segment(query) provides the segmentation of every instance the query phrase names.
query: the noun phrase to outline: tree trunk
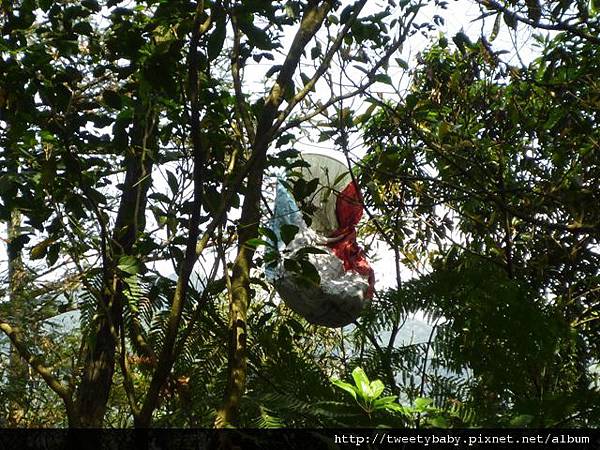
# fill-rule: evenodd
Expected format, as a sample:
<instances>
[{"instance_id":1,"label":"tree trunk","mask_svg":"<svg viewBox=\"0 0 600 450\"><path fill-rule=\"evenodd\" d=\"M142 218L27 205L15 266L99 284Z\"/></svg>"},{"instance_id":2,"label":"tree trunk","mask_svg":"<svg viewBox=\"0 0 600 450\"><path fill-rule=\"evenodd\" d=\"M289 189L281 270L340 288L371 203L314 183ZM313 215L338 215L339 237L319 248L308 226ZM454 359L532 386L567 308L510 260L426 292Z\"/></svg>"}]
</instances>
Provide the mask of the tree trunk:
<instances>
[{"instance_id":1,"label":"tree trunk","mask_svg":"<svg viewBox=\"0 0 600 450\"><path fill-rule=\"evenodd\" d=\"M219 411L215 424L219 427L237 423L240 401L245 389L246 375L247 313L250 301L250 272L254 250L246 245L247 241L257 235L260 216L260 209L259 205L262 182L266 159L265 155L259 159L249 175L244 200L238 233L238 253L233 267L232 274L229 326L228 382L222 407Z\"/></svg>"},{"instance_id":2,"label":"tree trunk","mask_svg":"<svg viewBox=\"0 0 600 450\"><path fill-rule=\"evenodd\" d=\"M9 299L11 315L15 324L21 328L24 324L25 312L23 302L23 290L26 274L24 270L21 255L21 249L17 250L11 245L14 239L20 235L21 215L19 211L13 210L7 226L9 285ZM11 390L8 400L9 413L7 426L11 427L28 426L24 423L26 412L26 394L27 384L30 378L27 364L12 343L9 350L8 384Z\"/></svg>"},{"instance_id":3,"label":"tree trunk","mask_svg":"<svg viewBox=\"0 0 600 450\"><path fill-rule=\"evenodd\" d=\"M228 378L222 406L217 413L215 427L223 427L237 424L241 399L245 391L246 377L247 311L251 299L250 288L250 272L254 250L246 245L247 241L257 236L261 213L259 204L263 177L266 166L268 147L275 132L272 128L279 108L284 98L286 90L291 89L291 81L305 47L319 29L331 6L330 2L309 1L305 8L301 22L278 76L267 99L256 130L252 150L255 161L248 176L241 216L238 228L238 253L232 271L229 329L229 337Z\"/></svg>"},{"instance_id":4,"label":"tree trunk","mask_svg":"<svg viewBox=\"0 0 600 450\"><path fill-rule=\"evenodd\" d=\"M153 374L139 413L134 416L135 428L146 428L150 426L152 419L152 415L158 404L160 392L170 373L176 356L174 352L179 327L187 295L188 284L197 256L196 247L198 243L203 191L205 165L208 157L208 150L201 136L200 127L200 101L198 93L198 86L199 58L198 47L200 36L205 33L210 26L211 21L210 17L203 23L204 2L198 2L196 10L188 57L188 96L191 108L190 121L190 127L193 152L193 206L188 226L188 235L184 260L180 266L176 288L171 304L168 322L163 344L159 354L156 368Z\"/></svg>"},{"instance_id":5,"label":"tree trunk","mask_svg":"<svg viewBox=\"0 0 600 450\"><path fill-rule=\"evenodd\" d=\"M154 112L150 116L145 110L151 106L139 104L132 134L132 145L125 158L126 175L121 199L113 233L106 247L107 256L104 262L103 291L99 297L98 320L92 333L93 339L88 339L84 347L82 378L77 390L75 406L79 419L78 427L102 427L112 384L118 338L121 332L123 293L124 284L119 280L116 267L120 256L131 255L139 233L145 229L145 218L147 193L151 185L151 173L153 162L148 146L154 147L156 138Z\"/></svg>"}]
</instances>

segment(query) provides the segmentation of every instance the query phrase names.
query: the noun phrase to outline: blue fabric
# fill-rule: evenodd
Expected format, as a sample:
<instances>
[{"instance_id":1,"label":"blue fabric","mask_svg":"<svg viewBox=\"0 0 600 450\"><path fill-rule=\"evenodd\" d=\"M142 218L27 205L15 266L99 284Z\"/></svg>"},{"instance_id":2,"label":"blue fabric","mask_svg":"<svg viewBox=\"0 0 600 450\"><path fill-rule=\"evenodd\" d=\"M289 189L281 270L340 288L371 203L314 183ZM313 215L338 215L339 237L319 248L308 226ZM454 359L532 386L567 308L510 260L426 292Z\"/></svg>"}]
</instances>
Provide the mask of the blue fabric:
<instances>
[{"instance_id":1,"label":"blue fabric","mask_svg":"<svg viewBox=\"0 0 600 450\"><path fill-rule=\"evenodd\" d=\"M290 308L307 319L311 323L331 327L345 326L358 318L368 300L365 296L369 286L367 278L352 271L345 271L342 261L327 247L323 247L324 253L304 255L319 273L320 281L318 285L304 281L297 273L286 270L282 260L275 261L267 265L265 272L266 278L272 283L280 297ZM301 212L292 195L285 186L281 177L277 182L274 210L269 226L277 238L280 257L296 258L301 250L307 246L316 246L325 238L316 232L308 229ZM293 225L300 229L294 240L286 246L281 238L281 228L286 225Z\"/></svg>"},{"instance_id":2,"label":"blue fabric","mask_svg":"<svg viewBox=\"0 0 600 450\"><path fill-rule=\"evenodd\" d=\"M301 229L306 228L306 226L301 213L292 195L281 181L281 179L278 179L276 191L275 205L274 209L273 216L270 222L270 227L275 233L278 239L278 247L281 251L285 246L280 235L281 226L285 224L294 225Z\"/></svg>"},{"instance_id":3,"label":"blue fabric","mask_svg":"<svg viewBox=\"0 0 600 450\"><path fill-rule=\"evenodd\" d=\"M269 227L275 234L278 240L277 245L279 251L281 251L286 247L281 237L281 227L285 224L294 225L301 229L307 228L302 215L292 195L279 178L277 182L275 202L273 216L270 221ZM265 273L267 279L274 280L280 276L278 267L266 266Z\"/></svg>"}]
</instances>

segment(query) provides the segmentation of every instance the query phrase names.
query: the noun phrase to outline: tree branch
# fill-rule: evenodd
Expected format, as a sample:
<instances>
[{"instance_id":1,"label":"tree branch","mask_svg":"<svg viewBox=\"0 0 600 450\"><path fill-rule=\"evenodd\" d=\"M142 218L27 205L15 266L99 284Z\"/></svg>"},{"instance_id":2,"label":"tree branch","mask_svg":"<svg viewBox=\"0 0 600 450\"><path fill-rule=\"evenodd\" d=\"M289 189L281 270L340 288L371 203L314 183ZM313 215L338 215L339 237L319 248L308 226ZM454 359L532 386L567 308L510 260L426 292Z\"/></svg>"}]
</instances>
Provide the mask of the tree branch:
<instances>
[{"instance_id":1,"label":"tree branch","mask_svg":"<svg viewBox=\"0 0 600 450\"><path fill-rule=\"evenodd\" d=\"M4 321L0 321L0 328L6 335L17 350L22 358L30 365L32 369L42 377L46 383L64 402L68 410L72 410L73 406L71 390L60 382L53 374L51 368L47 366L42 362L41 358L31 353L27 346L23 341L20 333L18 329L13 327Z\"/></svg>"},{"instance_id":2,"label":"tree branch","mask_svg":"<svg viewBox=\"0 0 600 450\"><path fill-rule=\"evenodd\" d=\"M194 165L193 172L193 206L188 228L188 235L184 259L181 265L175 291L171 305L164 342L158 357L157 365L141 408L135 422L136 427L147 427L151 424L152 413L156 408L160 391L171 371L175 357L173 352L186 299L189 280L194 266L197 259L196 248L198 242L203 190L204 170L207 157L207 149L200 133L200 107L198 95L198 83L199 61L198 46L201 35L208 30L210 23L210 17L202 23L202 16L204 12L204 4L201 0L197 6L188 56L188 66L189 98L191 106L190 123Z\"/></svg>"},{"instance_id":3,"label":"tree branch","mask_svg":"<svg viewBox=\"0 0 600 450\"><path fill-rule=\"evenodd\" d=\"M244 128L250 142L254 142L255 138L254 126L248 112L247 107L242 90L242 82L240 72L240 46L241 32L238 26L236 15L232 15L232 24L234 36L233 47L231 59L231 69L236 102L236 106L239 126Z\"/></svg>"},{"instance_id":4,"label":"tree branch","mask_svg":"<svg viewBox=\"0 0 600 450\"><path fill-rule=\"evenodd\" d=\"M565 31L589 41L594 44L599 45L600 43L600 38L589 33L573 25L563 22L559 22L554 24L539 22L517 14L501 4L494 0L476 0L477 3L485 7L511 16L516 20L532 27L537 28L554 31Z\"/></svg>"},{"instance_id":5,"label":"tree branch","mask_svg":"<svg viewBox=\"0 0 600 450\"><path fill-rule=\"evenodd\" d=\"M312 77L306 84L303 89L298 92L283 111L280 112L276 121L272 128L272 133L276 132L298 103L302 101L314 87L318 81L330 65L332 59L342 45L345 37L366 3L366 0L361 0L355 4L352 16L348 20L345 25L339 33L331 48L330 48Z\"/></svg>"},{"instance_id":6,"label":"tree branch","mask_svg":"<svg viewBox=\"0 0 600 450\"><path fill-rule=\"evenodd\" d=\"M259 120L255 139L252 146L252 154L247 166L250 170L238 230L238 252L232 269L229 334L228 379L222 406L218 411L215 426L222 427L237 423L241 398L245 391L247 360L246 362L247 310L251 299L250 286L250 270L254 253L254 249L246 245L247 241L257 235L260 216L260 196L268 146L273 136L273 124L279 107L283 101L285 92L291 88L292 76L296 70L305 47L321 26L331 6L331 1L319 2L314 0L308 2L298 30L294 38L278 76L269 93Z\"/></svg>"},{"instance_id":7,"label":"tree branch","mask_svg":"<svg viewBox=\"0 0 600 450\"><path fill-rule=\"evenodd\" d=\"M368 88L376 82L375 78L379 69L388 62L391 57L400 47L405 42L409 29L417 14L418 10L407 20L402 32L395 42L394 41L381 59L369 70L364 78L366 80L353 91L333 97L313 111L301 117L290 120L287 124L282 127L278 124L282 133L301 124L313 118L327 110L331 106L342 101L356 96L365 93ZM285 116L282 121L285 120Z\"/></svg>"}]
</instances>

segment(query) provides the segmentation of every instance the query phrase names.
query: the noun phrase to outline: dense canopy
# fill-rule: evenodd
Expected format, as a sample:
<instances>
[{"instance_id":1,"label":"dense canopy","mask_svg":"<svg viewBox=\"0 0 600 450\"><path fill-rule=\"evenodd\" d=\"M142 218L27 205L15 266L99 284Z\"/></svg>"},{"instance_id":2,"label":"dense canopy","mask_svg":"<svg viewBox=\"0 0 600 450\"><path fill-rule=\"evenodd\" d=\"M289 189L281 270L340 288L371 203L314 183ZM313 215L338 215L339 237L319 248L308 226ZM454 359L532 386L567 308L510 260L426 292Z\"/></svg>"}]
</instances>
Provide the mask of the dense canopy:
<instances>
[{"instance_id":1,"label":"dense canopy","mask_svg":"<svg viewBox=\"0 0 600 450\"><path fill-rule=\"evenodd\" d=\"M308 427L361 426L424 427L600 427L600 17L598 1L476 0L299 1L169 0L19 0L0 2L0 217L4 247L0 258L0 427ZM316 174L308 174L301 153L317 148L345 162L365 213L356 227L358 244L376 269L377 288L359 316L343 329L317 326L284 304L265 274L273 264L284 264L308 284L322 281L309 256L319 249L305 249L295 261L278 246L271 224L277 178L286 173L286 187L309 226L315 215ZM285 239L290 243L299 229L287 227Z\"/></svg>"}]
</instances>

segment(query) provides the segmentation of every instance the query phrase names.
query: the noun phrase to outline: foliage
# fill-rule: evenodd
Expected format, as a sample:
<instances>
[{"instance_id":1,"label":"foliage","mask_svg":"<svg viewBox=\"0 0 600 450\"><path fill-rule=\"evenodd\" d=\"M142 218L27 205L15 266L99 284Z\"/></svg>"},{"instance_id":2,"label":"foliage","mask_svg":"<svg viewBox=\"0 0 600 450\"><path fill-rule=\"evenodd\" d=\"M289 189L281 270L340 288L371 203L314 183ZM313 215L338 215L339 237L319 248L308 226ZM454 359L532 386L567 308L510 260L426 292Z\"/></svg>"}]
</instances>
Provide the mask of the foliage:
<instances>
[{"instance_id":1,"label":"foliage","mask_svg":"<svg viewBox=\"0 0 600 450\"><path fill-rule=\"evenodd\" d=\"M444 40L423 54L410 93L398 104L384 104L368 127L370 150L362 170L369 182L368 203L385 213L379 217L380 225L395 242L402 243L406 261L417 267L430 267L431 274L421 278L417 295L434 317L445 318L435 341L443 363L455 370L470 369L474 383L469 401L476 410L479 423L490 425L517 423L541 426L597 423L597 410L588 400L597 398L597 391L590 391L589 367L594 363L598 339L597 317L598 239L598 164L597 105L598 85L594 80L597 46L562 33L553 40L538 39L545 51L530 67L518 68L503 63L484 39L451 51Z\"/></svg>"},{"instance_id":2,"label":"foliage","mask_svg":"<svg viewBox=\"0 0 600 450\"><path fill-rule=\"evenodd\" d=\"M597 384L589 367L598 363L599 200L599 72L598 19L596 2L480 2L484 16L496 19L492 35L473 42L463 33L445 37L418 56L416 67L401 58L416 35L430 35L444 18L427 19L424 1L381 2L295 1L273 2L213 1L22 0L0 4L0 219L7 227L0 292L0 396L7 399L0 415L1 426L211 427L233 425L259 427L380 426L597 426L600 418ZM395 287L380 290L359 321L341 331L312 326L284 306L264 279L264 268L282 255L273 251L273 233L268 227L271 176L299 168L300 143L313 140L343 151L363 189L368 216L359 233L365 244L379 238L393 253ZM501 28L500 17L511 31L521 24L559 32L535 37L539 58L527 66L509 65L490 43ZM317 183L290 175L289 187L310 222L310 200ZM315 247L284 263L311 282L319 282L305 257ZM418 336L409 336L415 313L430 322ZM410 76L409 90L402 94L395 70ZM366 148L365 158L353 158L352 141ZM288 242L297 230L288 228L281 237ZM442 15L447 2L433 2Z\"/></svg>"},{"instance_id":3,"label":"foliage","mask_svg":"<svg viewBox=\"0 0 600 450\"><path fill-rule=\"evenodd\" d=\"M392 396L379 398L384 390L384 385L381 380L377 380L370 382L363 369L358 367L353 370L352 374L355 384L355 386L337 379L332 380L333 384L349 393L357 402L360 407L370 416L375 411L381 410L392 411L396 411L400 410L399 405L395 403L396 397Z\"/></svg>"}]
</instances>

